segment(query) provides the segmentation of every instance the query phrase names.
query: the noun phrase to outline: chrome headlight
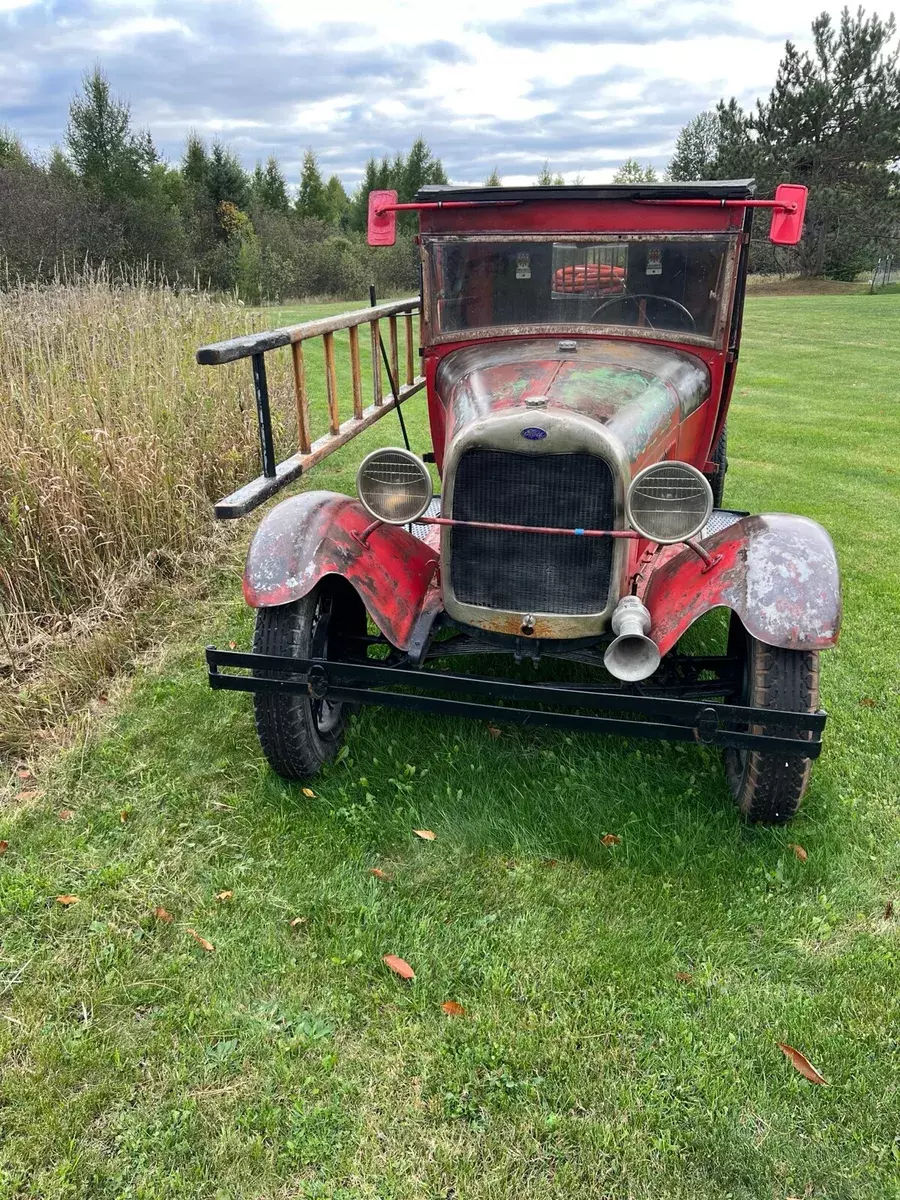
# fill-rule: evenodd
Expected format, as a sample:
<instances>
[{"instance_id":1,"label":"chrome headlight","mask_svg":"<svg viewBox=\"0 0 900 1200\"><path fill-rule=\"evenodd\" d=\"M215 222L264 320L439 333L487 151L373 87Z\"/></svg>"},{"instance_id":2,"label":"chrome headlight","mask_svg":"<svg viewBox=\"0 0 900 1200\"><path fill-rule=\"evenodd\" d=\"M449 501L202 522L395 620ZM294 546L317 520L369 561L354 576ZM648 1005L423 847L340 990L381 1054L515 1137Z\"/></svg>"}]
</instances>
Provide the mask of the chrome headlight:
<instances>
[{"instance_id":1,"label":"chrome headlight","mask_svg":"<svg viewBox=\"0 0 900 1200\"><path fill-rule=\"evenodd\" d=\"M431 477L425 462L406 449L391 448L374 450L362 460L357 473L357 489L360 500L367 511L378 520L393 524L404 524L414 521L425 512L432 498L433 489Z\"/></svg>"},{"instance_id":2,"label":"chrome headlight","mask_svg":"<svg viewBox=\"0 0 900 1200\"><path fill-rule=\"evenodd\" d=\"M712 491L708 481L698 469L687 463L664 461L652 465L639 472L630 485L626 498L626 515L631 526L645 538L663 544L671 544L694 537L707 523L713 507Z\"/></svg>"}]
</instances>

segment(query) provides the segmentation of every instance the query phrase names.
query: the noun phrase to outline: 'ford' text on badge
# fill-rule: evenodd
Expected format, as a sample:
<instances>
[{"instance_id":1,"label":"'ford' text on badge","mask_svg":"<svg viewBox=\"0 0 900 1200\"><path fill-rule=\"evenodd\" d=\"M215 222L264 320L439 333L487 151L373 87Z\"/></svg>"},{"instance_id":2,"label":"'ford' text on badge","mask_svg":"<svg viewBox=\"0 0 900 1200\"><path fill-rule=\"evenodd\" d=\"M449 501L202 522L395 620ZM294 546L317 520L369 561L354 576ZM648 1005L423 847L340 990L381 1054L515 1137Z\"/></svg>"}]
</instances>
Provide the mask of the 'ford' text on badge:
<instances>
[{"instance_id":1,"label":"'ford' text on badge","mask_svg":"<svg viewBox=\"0 0 900 1200\"><path fill-rule=\"evenodd\" d=\"M527 427L521 430L521 436L530 440L539 440L544 438L548 435L545 430L537 427Z\"/></svg>"}]
</instances>

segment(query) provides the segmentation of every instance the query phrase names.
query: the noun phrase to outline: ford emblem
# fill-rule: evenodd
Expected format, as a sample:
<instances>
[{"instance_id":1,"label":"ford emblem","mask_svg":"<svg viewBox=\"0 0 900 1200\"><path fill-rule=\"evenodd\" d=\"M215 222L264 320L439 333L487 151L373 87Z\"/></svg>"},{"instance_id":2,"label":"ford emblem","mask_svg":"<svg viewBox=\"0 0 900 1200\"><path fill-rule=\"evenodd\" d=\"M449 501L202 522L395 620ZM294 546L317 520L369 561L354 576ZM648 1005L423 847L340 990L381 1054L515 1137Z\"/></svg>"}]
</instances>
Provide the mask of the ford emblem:
<instances>
[{"instance_id":1,"label":"ford emblem","mask_svg":"<svg viewBox=\"0 0 900 1200\"><path fill-rule=\"evenodd\" d=\"M546 430L536 427L527 427L521 430L521 436L529 440L539 440L544 439L547 435Z\"/></svg>"}]
</instances>

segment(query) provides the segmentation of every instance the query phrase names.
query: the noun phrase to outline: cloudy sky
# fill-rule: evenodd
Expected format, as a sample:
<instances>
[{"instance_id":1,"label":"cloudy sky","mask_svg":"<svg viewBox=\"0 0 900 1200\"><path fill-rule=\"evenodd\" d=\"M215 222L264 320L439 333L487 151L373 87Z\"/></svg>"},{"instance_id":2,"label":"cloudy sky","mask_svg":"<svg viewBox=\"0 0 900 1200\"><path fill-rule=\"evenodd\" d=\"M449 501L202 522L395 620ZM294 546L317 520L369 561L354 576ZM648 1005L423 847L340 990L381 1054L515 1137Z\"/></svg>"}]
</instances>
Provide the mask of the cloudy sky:
<instances>
[{"instance_id":1,"label":"cloudy sky","mask_svg":"<svg viewBox=\"0 0 900 1200\"><path fill-rule=\"evenodd\" d=\"M746 102L769 90L786 37L807 45L810 24L824 0L733 2L729 0L673 0L665 5L638 0L441 0L239 0L0 0L0 122L17 130L31 149L42 152L62 139L69 100L86 69L101 62L117 92L131 103L135 124L149 127L159 150L170 160L178 159L188 130L228 141L248 167L276 152L294 182L304 147L313 146L327 175L335 171L352 189L367 157L404 149L422 133L455 182L481 182L496 164L507 183L531 182L544 160L569 178L580 173L587 182L605 181L628 155L663 168L682 124L723 95L736 95Z\"/></svg>"}]
</instances>

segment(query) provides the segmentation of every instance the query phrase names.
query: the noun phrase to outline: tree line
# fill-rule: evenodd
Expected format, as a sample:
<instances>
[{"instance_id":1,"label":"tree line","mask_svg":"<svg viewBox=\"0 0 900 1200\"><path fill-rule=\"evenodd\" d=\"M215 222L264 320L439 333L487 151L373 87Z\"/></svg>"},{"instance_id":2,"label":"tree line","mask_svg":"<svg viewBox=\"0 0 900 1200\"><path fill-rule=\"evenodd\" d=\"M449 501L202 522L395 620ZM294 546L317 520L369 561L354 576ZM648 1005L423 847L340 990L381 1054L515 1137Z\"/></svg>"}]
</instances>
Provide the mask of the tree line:
<instances>
[{"instance_id":1,"label":"tree line","mask_svg":"<svg viewBox=\"0 0 900 1200\"><path fill-rule=\"evenodd\" d=\"M209 144L192 132L178 164L165 163L147 131L133 129L129 105L114 96L108 79L98 66L87 75L71 103L64 143L42 162L30 154L14 131L0 129L0 263L4 277L39 280L86 261L133 269L142 266L168 281L234 292L249 302L315 295L360 296L373 279L383 294L417 285L417 260L411 239L403 238L390 250L373 253L365 244L368 190L372 187L396 188L402 202L411 200L421 185L448 181L442 166L421 137L415 140L407 153L367 162L363 182L351 197L336 174L325 180L314 150L306 149L297 188L292 189L276 156L246 172L236 155L218 139Z\"/></svg>"},{"instance_id":2,"label":"tree line","mask_svg":"<svg viewBox=\"0 0 900 1200\"><path fill-rule=\"evenodd\" d=\"M337 174L325 179L313 149L305 151L299 181L292 188L275 156L247 171L226 144L190 134L178 164L164 162L147 131L134 130L128 105L115 96L99 66L89 73L71 104L64 143L43 162L30 155L14 132L0 128L0 277L39 280L59 270L60 264L142 265L168 280L235 292L249 302L316 295L359 297L373 279L381 294L417 287L417 259L412 236L401 236L394 248L371 251L364 241L369 190L395 188L402 202L411 201L422 185L447 183L444 167L420 136L406 153L367 161L360 186L350 196ZM696 116L680 131L665 177L674 181L755 177L761 196L783 181L805 183L811 191L804 237L797 250L772 249L765 236L767 222L758 221L751 252L751 269L789 271L851 279L883 253L900 253L900 56L894 19L844 9L836 25L824 12L812 24L812 49L802 52L787 41L772 91L747 112L733 97ZM614 175L614 182L655 182L655 168L629 158ZM547 186L567 182L545 161L534 183ZM401 235L415 231L415 215L402 214L399 223ZM496 167L483 182L487 187L503 184Z\"/></svg>"}]
</instances>

